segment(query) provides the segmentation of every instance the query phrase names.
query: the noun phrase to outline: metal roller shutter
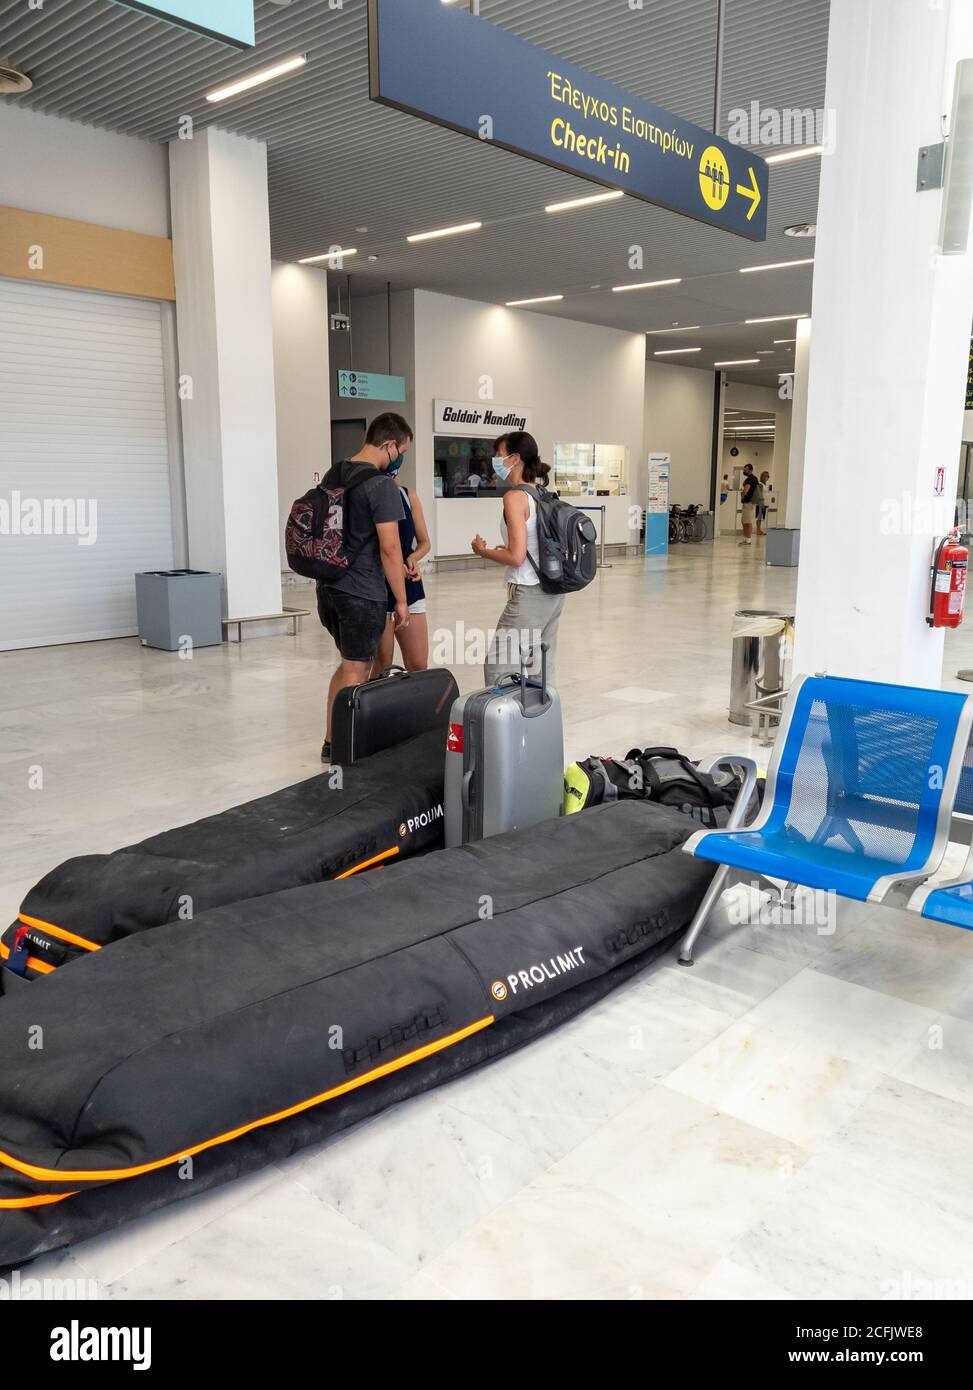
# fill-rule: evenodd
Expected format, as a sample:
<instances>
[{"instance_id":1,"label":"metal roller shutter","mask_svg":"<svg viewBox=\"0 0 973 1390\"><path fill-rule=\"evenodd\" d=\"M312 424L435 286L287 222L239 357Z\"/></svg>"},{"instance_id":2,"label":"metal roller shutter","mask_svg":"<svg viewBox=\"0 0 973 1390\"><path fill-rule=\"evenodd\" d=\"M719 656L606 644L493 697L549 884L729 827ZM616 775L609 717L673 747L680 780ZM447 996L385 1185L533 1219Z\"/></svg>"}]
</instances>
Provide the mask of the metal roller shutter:
<instances>
[{"instance_id":1,"label":"metal roller shutter","mask_svg":"<svg viewBox=\"0 0 973 1390\"><path fill-rule=\"evenodd\" d=\"M161 309L158 303L0 278L0 650L126 636L136 633L134 572L172 567L173 553Z\"/></svg>"}]
</instances>

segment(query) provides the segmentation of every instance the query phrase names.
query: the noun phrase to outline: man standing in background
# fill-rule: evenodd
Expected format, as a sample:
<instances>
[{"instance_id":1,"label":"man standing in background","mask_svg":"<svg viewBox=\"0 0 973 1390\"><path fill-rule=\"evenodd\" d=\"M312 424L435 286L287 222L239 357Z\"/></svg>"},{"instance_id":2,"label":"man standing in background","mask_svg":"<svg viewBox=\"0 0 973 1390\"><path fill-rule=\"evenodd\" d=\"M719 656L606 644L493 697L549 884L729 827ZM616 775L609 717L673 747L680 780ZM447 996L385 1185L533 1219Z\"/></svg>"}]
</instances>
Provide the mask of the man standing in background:
<instances>
[{"instance_id":1,"label":"man standing in background","mask_svg":"<svg viewBox=\"0 0 973 1390\"><path fill-rule=\"evenodd\" d=\"M745 464L743 470L743 475L741 487L741 520L744 538L738 545L749 547L752 543L752 534L755 517L755 505L759 484L751 464Z\"/></svg>"}]
</instances>

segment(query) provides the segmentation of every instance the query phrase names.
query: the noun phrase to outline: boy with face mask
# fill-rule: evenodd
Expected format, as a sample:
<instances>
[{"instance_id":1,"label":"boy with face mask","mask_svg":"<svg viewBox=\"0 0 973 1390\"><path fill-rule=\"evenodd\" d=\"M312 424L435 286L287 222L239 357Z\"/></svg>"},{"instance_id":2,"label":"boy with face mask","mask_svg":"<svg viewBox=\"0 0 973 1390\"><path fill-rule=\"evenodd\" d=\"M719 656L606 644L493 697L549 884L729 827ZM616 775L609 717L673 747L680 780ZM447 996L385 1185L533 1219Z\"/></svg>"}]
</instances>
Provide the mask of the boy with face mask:
<instances>
[{"instance_id":1,"label":"boy with face mask","mask_svg":"<svg viewBox=\"0 0 973 1390\"><path fill-rule=\"evenodd\" d=\"M393 594L395 629L408 627L409 615L405 586L405 569L399 537L399 523L405 512L395 478L414 434L404 417L391 412L377 416L370 424L362 449L352 458L335 463L324 482L332 487L346 486L347 525L346 546L352 560L346 574L334 583L317 582L317 603L320 620L335 640L341 660L330 682L327 703L327 727L321 755L323 763L331 760L331 720L334 701L340 690L367 681L386 626L388 589Z\"/></svg>"}]
</instances>

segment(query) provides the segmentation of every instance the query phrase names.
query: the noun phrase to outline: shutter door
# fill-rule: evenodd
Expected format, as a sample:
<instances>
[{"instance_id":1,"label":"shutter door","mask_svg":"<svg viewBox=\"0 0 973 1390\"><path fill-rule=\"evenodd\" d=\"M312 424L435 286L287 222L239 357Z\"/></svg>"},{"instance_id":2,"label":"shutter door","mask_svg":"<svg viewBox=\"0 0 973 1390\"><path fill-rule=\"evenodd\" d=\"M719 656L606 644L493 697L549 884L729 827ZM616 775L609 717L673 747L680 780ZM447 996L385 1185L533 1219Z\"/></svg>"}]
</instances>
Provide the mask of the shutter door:
<instances>
[{"instance_id":1,"label":"shutter door","mask_svg":"<svg viewBox=\"0 0 973 1390\"><path fill-rule=\"evenodd\" d=\"M161 313L158 303L0 278L0 650L135 635L135 572L172 567L173 555Z\"/></svg>"}]
</instances>

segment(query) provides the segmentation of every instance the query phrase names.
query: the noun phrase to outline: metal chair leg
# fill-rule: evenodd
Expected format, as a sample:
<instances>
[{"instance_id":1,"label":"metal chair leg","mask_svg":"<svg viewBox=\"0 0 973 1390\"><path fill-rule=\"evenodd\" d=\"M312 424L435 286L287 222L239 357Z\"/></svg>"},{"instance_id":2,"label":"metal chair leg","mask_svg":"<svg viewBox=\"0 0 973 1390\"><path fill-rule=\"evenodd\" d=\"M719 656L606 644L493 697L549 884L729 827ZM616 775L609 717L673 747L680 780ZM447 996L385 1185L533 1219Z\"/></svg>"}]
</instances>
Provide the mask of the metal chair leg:
<instances>
[{"instance_id":1,"label":"metal chair leg","mask_svg":"<svg viewBox=\"0 0 973 1390\"><path fill-rule=\"evenodd\" d=\"M717 869L682 943L679 956L679 964L689 966L693 964L693 951L695 944L705 925L712 909L724 889L730 869L729 865L721 865Z\"/></svg>"}]
</instances>

